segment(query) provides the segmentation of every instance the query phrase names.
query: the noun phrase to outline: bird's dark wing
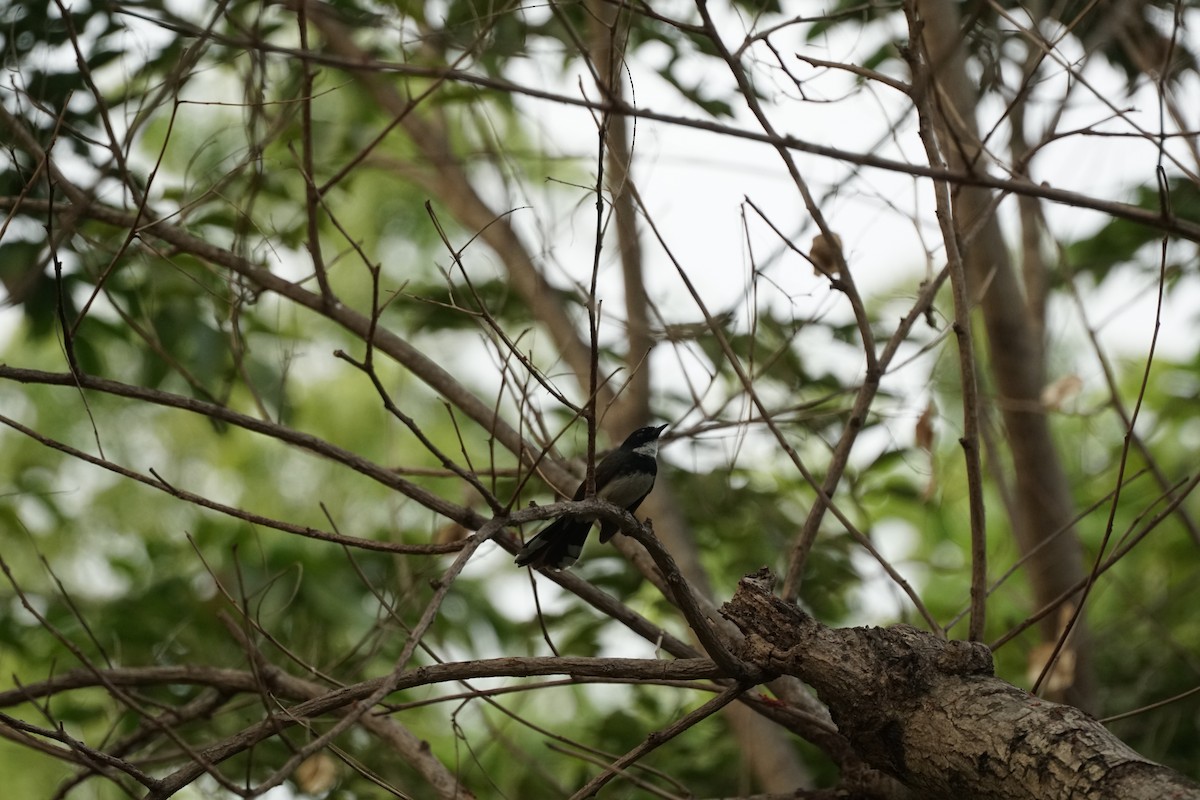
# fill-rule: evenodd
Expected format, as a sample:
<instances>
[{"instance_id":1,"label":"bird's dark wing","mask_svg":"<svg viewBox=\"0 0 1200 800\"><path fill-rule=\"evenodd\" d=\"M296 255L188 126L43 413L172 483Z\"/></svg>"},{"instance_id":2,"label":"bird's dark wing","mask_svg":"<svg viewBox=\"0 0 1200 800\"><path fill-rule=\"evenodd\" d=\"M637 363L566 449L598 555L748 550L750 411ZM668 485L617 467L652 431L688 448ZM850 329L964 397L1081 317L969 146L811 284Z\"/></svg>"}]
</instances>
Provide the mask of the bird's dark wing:
<instances>
[{"instance_id":1,"label":"bird's dark wing","mask_svg":"<svg viewBox=\"0 0 1200 800\"><path fill-rule=\"evenodd\" d=\"M554 570L560 570L572 566L579 558L592 525L592 519L564 516L554 521L526 543L516 556L515 563L519 566L526 566Z\"/></svg>"},{"instance_id":2,"label":"bird's dark wing","mask_svg":"<svg viewBox=\"0 0 1200 800\"><path fill-rule=\"evenodd\" d=\"M595 484L597 491L613 478L616 472L619 460L616 456L618 451L613 450L598 462L595 469ZM579 501L585 499L587 483L586 478L579 485L573 496L574 500Z\"/></svg>"},{"instance_id":3,"label":"bird's dark wing","mask_svg":"<svg viewBox=\"0 0 1200 800\"><path fill-rule=\"evenodd\" d=\"M579 558L593 523L592 519L566 515L555 520L526 543L516 556L515 563L519 566L528 566L553 570L560 570L572 566ZM586 492L586 480L580 483L572 498L577 501L584 500ZM597 471L597 485L599 485L599 471Z\"/></svg>"}]
</instances>

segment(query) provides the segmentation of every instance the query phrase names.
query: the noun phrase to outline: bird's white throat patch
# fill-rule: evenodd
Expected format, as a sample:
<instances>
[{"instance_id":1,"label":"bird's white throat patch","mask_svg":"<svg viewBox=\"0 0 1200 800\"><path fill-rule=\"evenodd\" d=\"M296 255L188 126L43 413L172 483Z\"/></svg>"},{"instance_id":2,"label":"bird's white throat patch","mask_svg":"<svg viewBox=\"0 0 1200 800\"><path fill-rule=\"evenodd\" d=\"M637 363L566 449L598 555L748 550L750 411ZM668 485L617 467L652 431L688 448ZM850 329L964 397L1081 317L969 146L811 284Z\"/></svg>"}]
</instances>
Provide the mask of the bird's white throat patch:
<instances>
[{"instance_id":1,"label":"bird's white throat patch","mask_svg":"<svg viewBox=\"0 0 1200 800\"><path fill-rule=\"evenodd\" d=\"M658 440L656 439L642 444L633 449L633 452L638 455L651 458L655 458L658 450Z\"/></svg>"}]
</instances>

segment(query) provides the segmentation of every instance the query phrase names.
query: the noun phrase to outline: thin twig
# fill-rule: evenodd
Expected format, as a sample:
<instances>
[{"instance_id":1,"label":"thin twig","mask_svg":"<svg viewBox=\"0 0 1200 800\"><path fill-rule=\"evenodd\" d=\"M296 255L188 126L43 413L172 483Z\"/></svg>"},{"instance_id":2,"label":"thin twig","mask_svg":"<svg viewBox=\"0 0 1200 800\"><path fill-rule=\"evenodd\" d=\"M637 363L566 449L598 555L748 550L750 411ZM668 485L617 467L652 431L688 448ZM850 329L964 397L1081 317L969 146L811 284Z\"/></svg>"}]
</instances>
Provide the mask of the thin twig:
<instances>
[{"instance_id":1,"label":"thin twig","mask_svg":"<svg viewBox=\"0 0 1200 800\"><path fill-rule=\"evenodd\" d=\"M668 727L652 733L639 745L611 764L603 772L592 779L583 787L571 796L571 800L581 800L594 796L606 785L621 774L623 770L650 752L674 738L715 713L745 692L749 687L741 683L730 687Z\"/></svg>"},{"instance_id":2,"label":"thin twig","mask_svg":"<svg viewBox=\"0 0 1200 800\"><path fill-rule=\"evenodd\" d=\"M933 184L937 216L949 270L954 312L953 329L957 340L963 411L963 432L959 441L962 447L967 481L971 546L971 614L967 639L977 642L983 638L986 618L987 578L987 549L985 507L983 495L983 475L980 454L978 383L971 326L972 304L969 297L966 271L959 243L959 232L948 185L936 180ZM910 29L910 41L906 51L913 77L910 95L918 115L919 133L930 165L943 168L947 165L940 150L946 143L939 143L930 106L932 102L928 57L921 44L920 25L913 3L907 2L904 6Z\"/></svg>"}]
</instances>

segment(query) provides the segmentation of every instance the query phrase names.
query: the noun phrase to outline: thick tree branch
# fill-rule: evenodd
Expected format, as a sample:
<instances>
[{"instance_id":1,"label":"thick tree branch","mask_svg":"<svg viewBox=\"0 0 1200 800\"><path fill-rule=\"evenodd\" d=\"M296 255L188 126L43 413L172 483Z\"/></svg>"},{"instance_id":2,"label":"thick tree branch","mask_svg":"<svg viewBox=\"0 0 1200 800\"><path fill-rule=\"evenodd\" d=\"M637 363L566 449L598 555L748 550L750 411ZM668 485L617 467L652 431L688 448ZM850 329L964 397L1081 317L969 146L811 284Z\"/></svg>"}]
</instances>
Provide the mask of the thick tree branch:
<instances>
[{"instance_id":1,"label":"thick tree branch","mask_svg":"<svg viewBox=\"0 0 1200 800\"><path fill-rule=\"evenodd\" d=\"M892 775L922 797L933 799L1045 800L1049 798L1145 800L1200 798L1200 786L1164 767L1144 759L1080 710L1040 699L993 676L990 651L982 644L943 640L911 627L830 629L770 593L770 575L765 570L741 580L736 595L721 611L748 635L742 658L766 669L793 675L814 687L859 755L870 765Z\"/></svg>"}]
</instances>

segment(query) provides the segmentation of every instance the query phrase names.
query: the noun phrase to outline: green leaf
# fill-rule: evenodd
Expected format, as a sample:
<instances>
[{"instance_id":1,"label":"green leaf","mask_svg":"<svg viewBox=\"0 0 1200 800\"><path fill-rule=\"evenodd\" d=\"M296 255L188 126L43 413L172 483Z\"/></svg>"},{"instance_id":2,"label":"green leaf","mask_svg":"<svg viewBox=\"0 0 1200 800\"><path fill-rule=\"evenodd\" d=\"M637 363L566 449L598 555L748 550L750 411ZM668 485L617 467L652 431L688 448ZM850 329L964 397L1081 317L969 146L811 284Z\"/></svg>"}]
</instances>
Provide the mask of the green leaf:
<instances>
[{"instance_id":1,"label":"green leaf","mask_svg":"<svg viewBox=\"0 0 1200 800\"><path fill-rule=\"evenodd\" d=\"M1122 218L1113 218L1092 235L1068 244L1064 248L1068 264L1074 272L1092 274L1098 283L1103 282L1114 268L1134 263L1139 252L1149 244L1161 242L1163 234L1160 230ZM1156 186L1141 186L1136 189L1134 203L1139 207L1158 212L1168 202L1173 215L1185 220L1200 221L1200 188L1190 181L1178 179L1168 184L1168 193L1165 200Z\"/></svg>"}]
</instances>

